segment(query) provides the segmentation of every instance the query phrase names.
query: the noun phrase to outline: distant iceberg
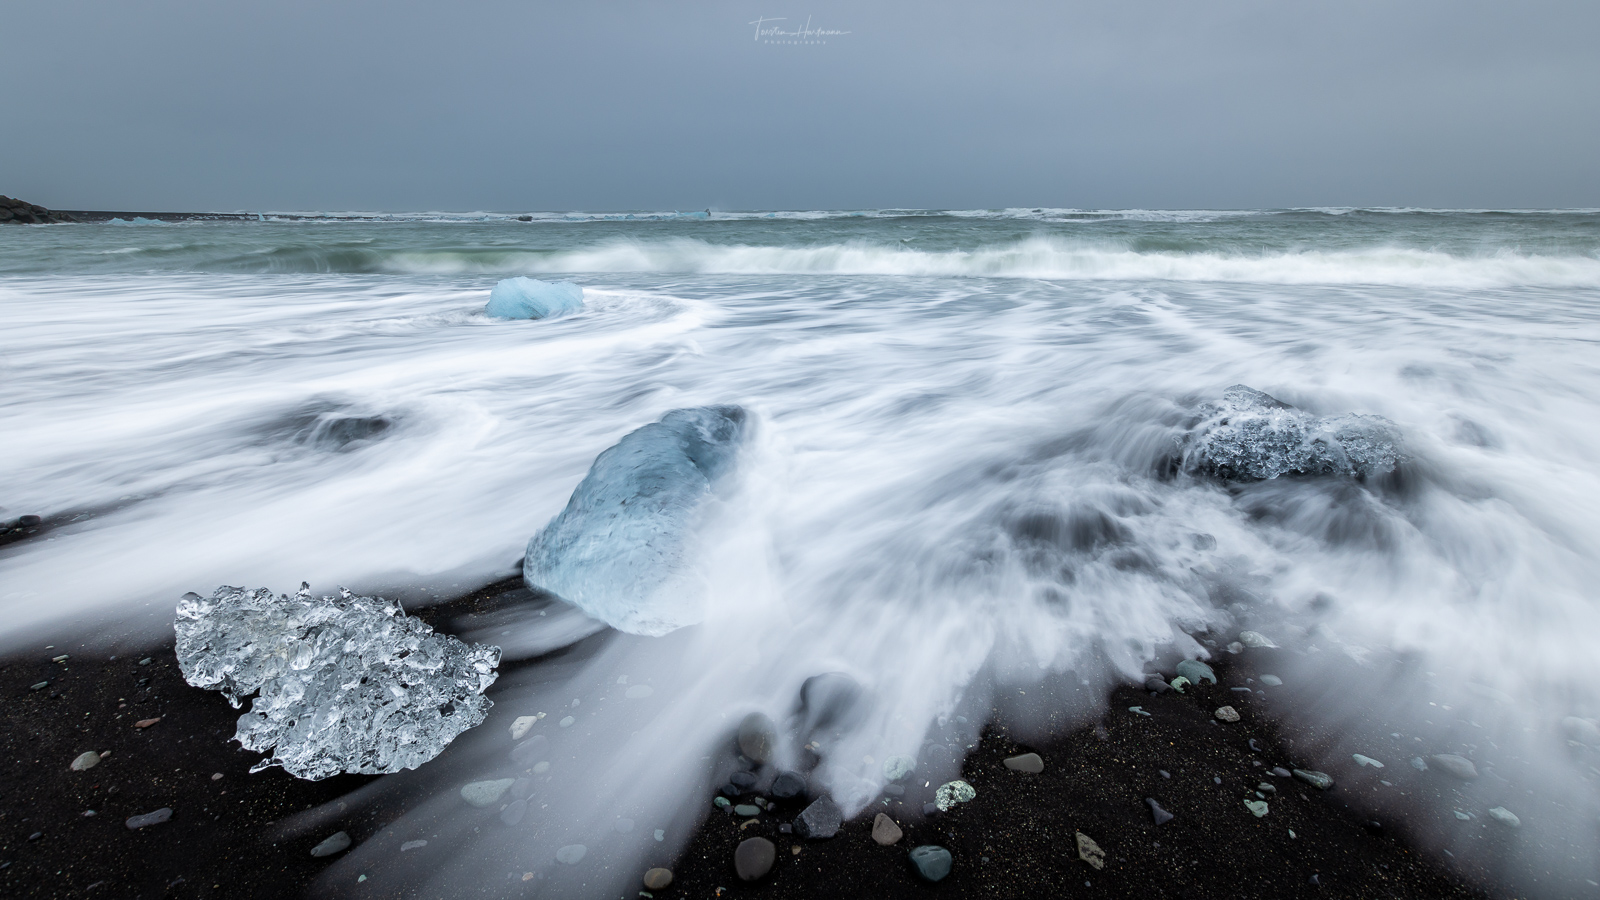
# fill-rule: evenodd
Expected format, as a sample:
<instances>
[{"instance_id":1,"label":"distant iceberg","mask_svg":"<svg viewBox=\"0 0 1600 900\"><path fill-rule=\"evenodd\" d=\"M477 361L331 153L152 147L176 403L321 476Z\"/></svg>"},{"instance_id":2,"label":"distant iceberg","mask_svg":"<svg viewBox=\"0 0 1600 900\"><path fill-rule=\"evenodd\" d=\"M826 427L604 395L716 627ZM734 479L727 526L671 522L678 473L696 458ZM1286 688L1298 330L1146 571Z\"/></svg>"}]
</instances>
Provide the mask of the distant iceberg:
<instances>
[{"instance_id":1,"label":"distant iceberg","mask_svg":"<svg viewBox=\"0 0 1600 900\"><path fill-rule=\"evenodd\" d=\"M1235 385L1225 390L1220 400L1201 407L1202 421L1184 438L1183 465L1187 471L1243 482L1268 480L1283 475L1329 475L1363 477L1391 472L1404 457L1397 427L1380 416L1356 415L1317 417L1244 385Z\"/></svg>"},{"instance_id":2,"label":"distant iceberg","mask_svg":"<svg viewBox=\"0 0 1600 900\"><path fill-rule=\"evenodd\" d=\"M314 598L304 583L294 596L223 586L209 598L187 593L176 610L176 651L181 670L189 685L221 691L236 709L248 694L261 692L239 721L236 738L245 748L273 754L252 768L254 772L276 764L298 777L315 781L338 773L383 774L414 768L434 758L461 733L483 722L491 702L482 694L495 680L501 652L498 647L466 644L408 616L393 602L341 592L339 597Z\"/></svg>"},{"instance_id":3,"label":"distant iceberg","mask_svg":"<svg viewBox=\"0 0 1600 900\"><path fill-rule=\"evenodd\" d=\"M703 506L730 469L747 431L746 412L736 405L678 409L624 436L617 444L601 453L572 495L567 507L528 542L523 578L530 588L554 593L592 617L625 632L657 636L701 620L702 591L695 582L691 557Z\"/></svg>"},{"instance_id":4,"label":"distant iceberg","mask_svg":"<svg viewBox=\"0 0 1600 900\"><path fill-rule=\"evenodd\" d=\"M545 282L525 277L515 277L500 281L491 292L490 299L485 309L485 314L494 317L512 319L537 319L553 317L578 310L583 306L583 288L570 282Z\"/></svg>"}]
</instances>

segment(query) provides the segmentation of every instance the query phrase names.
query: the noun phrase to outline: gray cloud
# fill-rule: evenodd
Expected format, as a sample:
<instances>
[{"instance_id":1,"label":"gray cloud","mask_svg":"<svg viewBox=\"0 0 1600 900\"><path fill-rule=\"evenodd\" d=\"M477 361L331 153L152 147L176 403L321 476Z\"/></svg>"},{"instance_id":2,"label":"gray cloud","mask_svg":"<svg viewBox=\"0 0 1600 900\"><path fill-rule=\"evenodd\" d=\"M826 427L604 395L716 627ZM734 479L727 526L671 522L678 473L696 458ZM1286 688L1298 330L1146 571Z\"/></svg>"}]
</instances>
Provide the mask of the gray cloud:
<instances>
[{"instance_id":1,"label":"gray cloud","mask_svg":"<svg viewBox=\"0 0 1600 900\"><path fill-rule=\"evenodd\" d=\"M0 1L0 33L7 34L8 74L0 83L7 138L0 146L0 190L60 208L187 209L508 209L950 207L1242 207L1299 205L1600 206L1594 147L1600 146L1600 55L1593 51L1600 7L1588 2L1258 2L1254 0L1107 0L1042 3L842 2L414 2L223 4ZM761 15L850 32L817 44L763 44L749 23Z\"/></svg>"}]
</instances>

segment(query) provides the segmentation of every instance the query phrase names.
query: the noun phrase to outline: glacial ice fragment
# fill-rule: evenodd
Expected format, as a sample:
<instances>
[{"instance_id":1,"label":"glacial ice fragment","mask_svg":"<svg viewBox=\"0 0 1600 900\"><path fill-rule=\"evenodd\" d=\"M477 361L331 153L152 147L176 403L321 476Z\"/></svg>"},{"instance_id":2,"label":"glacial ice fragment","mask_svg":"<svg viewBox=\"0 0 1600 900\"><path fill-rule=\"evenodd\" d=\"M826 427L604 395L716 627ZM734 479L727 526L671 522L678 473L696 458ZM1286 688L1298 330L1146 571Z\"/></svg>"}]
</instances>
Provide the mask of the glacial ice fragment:
<instances>
[{"instance_id":1,"label":"glacial ice fragment","mask_svg":"<svg viewBox=\"0 0 1600 900\"><path fill-rule=\"evenodd\" d=\"M249 694L260 692L239 722L235 738L247 749L273 753L251 771L278 764L297 777L316 781L341 772L380 774L415 768L437 756L458 734L482 722L491 703L482 693L495 680L501 651L495 646L467 645L408 616L393 602L341 592L339 597L314 598L304 583L294 596L222 586L209 598L187 593L176 610L176 651L182 672L190 685L221 691L236 709Z\"/></svg>"},{"instance_id":2,"label":"glacial ice fragment","mask_svg":"<svg viewBox=\"0 0 1600 900\"><path fill-rule=\"evenodd\" d=\"M582 307L583 289L572 282L545 282L521 276L500 281L492 291L484 313L488 316L511 319L541 319L575 311Z\"/></svg>"},{"instance_id":3,"label":"glacial ice fragment","mask_svg":"<svg viewBox=\"0 0 1600 900\"><path fill-rule=\"evenodd\" d=\"M660 420L633 431L599 455L563 510L528 542L523 578L530 588L554 593L592 617L627 633L658 636L700 620L703 591L692 570L695 536L704 506L733 462L746 430L746 411L734 405L673 410Z\"/></svg>"},{"instance_id":4,"label":"glacial ice fragment","mask_svg":"<svg viewBox=\"0 0 1600 900\"><path fill-rule=\"evenodd\" d=\"M1319 418L1242 384L1227 388L1221 399L1201 407L1202 420L1183 439L1183 465L1186 471L1242 482L1270 480L1281 475L1330 475L1362 477L1390 472L1404 457L1397 428L1383 417L1354 414Z\"/></svg>"}]
</instances>

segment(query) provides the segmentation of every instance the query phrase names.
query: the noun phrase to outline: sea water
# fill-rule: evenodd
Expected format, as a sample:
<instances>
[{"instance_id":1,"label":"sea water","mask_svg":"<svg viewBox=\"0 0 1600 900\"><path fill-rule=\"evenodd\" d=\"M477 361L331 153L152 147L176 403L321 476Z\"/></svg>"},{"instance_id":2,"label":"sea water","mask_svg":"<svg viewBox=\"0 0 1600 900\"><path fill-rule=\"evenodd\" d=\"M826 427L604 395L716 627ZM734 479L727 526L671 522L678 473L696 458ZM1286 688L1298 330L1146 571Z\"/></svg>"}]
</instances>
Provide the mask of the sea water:
<instances>
[{"instance_id":1,"label":"sea water","mask_svg":"<svg viewBox=\"0 0 1600 900\"><path fill-rule=\"evenodd\" d=\"M62 631L160 633L182 594L227 584L379 593L420 604L518 573L525 544L558 514L599 453L672 409L736 404L748 413L751 436L698 541L699 623L659 638L614 634L585 663L496 685L497 715L545 712L552 763L570 770L540 790L559 831L531 854L574 843L686 838L683 806L743 715L763 711L783 728L807 677L843 672L862 698L824 760L827 789L853 814L883 785L882 760L905 755L931 771L954 762L998 697L1053 696L1017 713L1067 723L1098 712L1108 686L1223 650L1244 629L1284 645L1284 680L1310 684L1349 667L1381 674L1382 694L1335 690L1285 715L1460 724L1405 751L1466 754L1510 787L1481 801L1516 811L1529 834L1592 832L1597 806L1584 749L1560 723L1600 716L1594 653L1600 620L1600 213L1400 210L1098 211L1036 210L475 215L319 215L239 221L13 227L0 231L0 520L36 512L56 526L44 537L0 548L0 636L9 646ZM1295 421L1379 423L1399 448L1379 469L1290 467L1245 480L1184 463L1186 442L1236 384L1293 406ZM578 283L585 306L563 318L510 322L482 314L491 288L514 275ZM543 648L595 631L552 606L475 639ZM491 778L510 742L492 717L472 763ZM466 819L441 851L467 855L482 837ZM642 823L633 835L606 830L622 814Z\"/></svg>"}]
</instances>

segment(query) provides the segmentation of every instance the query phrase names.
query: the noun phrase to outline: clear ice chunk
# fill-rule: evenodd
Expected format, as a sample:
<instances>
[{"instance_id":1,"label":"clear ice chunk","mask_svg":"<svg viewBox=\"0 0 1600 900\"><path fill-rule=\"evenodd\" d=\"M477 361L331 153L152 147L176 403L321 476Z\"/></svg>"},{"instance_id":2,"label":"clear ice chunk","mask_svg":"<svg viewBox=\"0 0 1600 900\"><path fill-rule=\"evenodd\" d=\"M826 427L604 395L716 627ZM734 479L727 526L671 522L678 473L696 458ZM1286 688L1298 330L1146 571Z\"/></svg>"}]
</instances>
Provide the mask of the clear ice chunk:
<instances>
[{"instance_id":1,"label":"clear ice chunk","mask_svg":"<svg viewBox=\"0 0 1600 900\"><path fill-rule=\"evenodd\" d=\"M458 734L483 722L491 703L482 693L496 680L500 648L464 643L406 615L396 603L379 598L359 597L341 588L339 597L314 598L304 583L294 596L222 586L209 598L187 593L178 605L175 624L177 658L189 685L220 691L236 709L249 694L260 692L239 722L235 737L245 748L273 754L252 768L254 772L276 764L297 777L316 781L338 773L383 774L412 769L436 757Z\"/></svg>"},{"instance_id":2,"label":"clear ice chunk","mask_svg":"<svg viewBox=\"0 0 1600 900\"><path fill-rule=\"evenodd\" d=\"M598 456L562 511L528 542L523 577L528 587L557 595L595 619L628 633L657 636L699 621L703 594L690 571L694 538L705 503L733 461L746 431L746 411L734 405L673 410L660 420L633 431Z\"/></svg>"},{"instance_id":3,"label":"clear ice chunk","mask_svg":"<svg viewBox=\"0 0 1600 900\"><path fill-rule=\"evenodd\" d=\"M1186 471L1242 482L1267 480L1283 475L1329 475L1363 477L1391 472L1404 457L1397 427L1380 416L1348 415L1317 417L1244 385L1234 385L1224 392L1221 399L1201 407L1202 420L1184 437L1183 462Z\"/></svg>"},{"instance_id":4,"label":"clear ice chunk","mask_svg":"<svg viewBox=\"0 0 1600 900\"><path fill-rule=\"evenodd\" d=\"M493 317L513 319L541 319L575 311L583 306L583 288L570 282L546 282L524 277L515 277L500 281L491 292L490 299L485 309L485 314Z\"/></svg>"}]
</instances>

